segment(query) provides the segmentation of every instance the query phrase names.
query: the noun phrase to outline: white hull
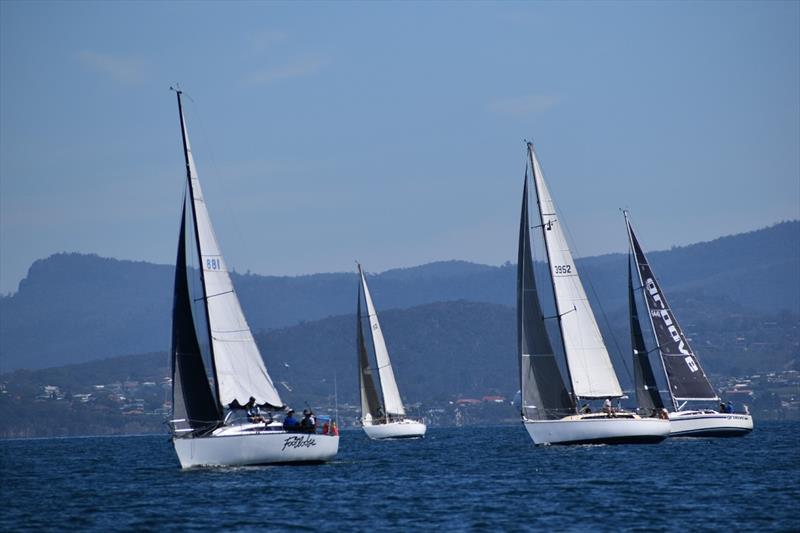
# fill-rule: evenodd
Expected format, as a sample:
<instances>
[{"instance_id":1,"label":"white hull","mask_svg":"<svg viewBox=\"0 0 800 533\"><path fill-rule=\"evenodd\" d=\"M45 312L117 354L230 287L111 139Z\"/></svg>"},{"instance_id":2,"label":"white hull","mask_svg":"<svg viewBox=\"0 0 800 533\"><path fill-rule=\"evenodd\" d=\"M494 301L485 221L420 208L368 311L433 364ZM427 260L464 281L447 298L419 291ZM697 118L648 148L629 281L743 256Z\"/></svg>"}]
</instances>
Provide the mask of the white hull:
<instances>
[{"instance_id":1,"label":"white hull","mask_svg":"<svg viewBox=\"0 0 800 533\"><path fill-rule=\"evenodd\" d=\"M375 440L382 439L419 438L424 437L427 428L425 424L411 419L402 419L404 420L389 422L390 423L372 425L364 424L363 428L368 437Z\"/></svg>"},{"instance_id":2,"label":"white hull","mask_svg":"<svg viewBox=\"0 0 800 533\"><path fill-rule=\"evenodd\" d=\"M732 437L748 435L753 429L753 423L752 416L747 414L727 413L721 413L709 410L702 411L688 411L670 412L669 417L671 428L670 436L693 437Z\"/></svg>"},{"instance_id":3,"label":"white hull","mask_svg":"<svg viewBox=\"0 0 800 533\"><path fill-rule=\"evenodd\" d=\"M627 414L614 417L609 417L605 415L575 415L556 420L544 420L540 421L524 420L524 425L534 443L538 445L547 444L613 444L658 443L670 435L670 421L651 418L642 418L636 415Z\"/></svg>"},{"instance_id":4,"label":"white hull","mask_svg":"<svg viewBox=\"0 0 800 533\"><path fill-rule=\"evenodd\" d=\"M240 429L223 428L211 436L195 438L173 438L173 443L182 468L201 466L234 466L285 463L322 462L332 459L338 453L339 437L331 435L295 433L289 433L281 430L277 431L244 432Z\"/></svg>"}]
</instances>

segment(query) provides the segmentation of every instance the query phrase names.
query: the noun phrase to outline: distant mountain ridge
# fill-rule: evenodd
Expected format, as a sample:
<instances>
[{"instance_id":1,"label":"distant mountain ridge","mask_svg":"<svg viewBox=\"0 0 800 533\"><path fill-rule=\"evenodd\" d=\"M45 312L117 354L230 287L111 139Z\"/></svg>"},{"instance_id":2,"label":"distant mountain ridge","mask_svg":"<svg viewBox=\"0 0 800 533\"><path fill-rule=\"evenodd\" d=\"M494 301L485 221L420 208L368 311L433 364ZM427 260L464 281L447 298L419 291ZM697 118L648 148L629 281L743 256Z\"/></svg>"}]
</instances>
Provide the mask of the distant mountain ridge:
<instances>
[{"instance_id":1,"label":"distant mountain ridge","mask_svg":"<svg viewBox=\"0 0 800 533\"><path fill-rule=\"evenodd\" d=\"M59 254L34 262L15 295L0 297L0 372L21 368L44 368L118 355L159 351L169 347L174 266L102 258L95 255ZM671 297L686 293L701 293L707 299L696 303L716 308L719 302L728 302L745 310L770 313L783 309L800 314L800 221L791 221L760 230L648 254L665 289ZM353 313L357 280L354 272L285 277L232 273L232 277L252 330L257 331L275 329L331 316ZM448 261L388 271L370 277L372 292L380 309L405 308L442 301L464 300L514 306L515 265L491 266L458 261ZM625 253L578 259L578 267L591 284L605 311L617 313L625 304Z\"/></svg>"}]
</instances>

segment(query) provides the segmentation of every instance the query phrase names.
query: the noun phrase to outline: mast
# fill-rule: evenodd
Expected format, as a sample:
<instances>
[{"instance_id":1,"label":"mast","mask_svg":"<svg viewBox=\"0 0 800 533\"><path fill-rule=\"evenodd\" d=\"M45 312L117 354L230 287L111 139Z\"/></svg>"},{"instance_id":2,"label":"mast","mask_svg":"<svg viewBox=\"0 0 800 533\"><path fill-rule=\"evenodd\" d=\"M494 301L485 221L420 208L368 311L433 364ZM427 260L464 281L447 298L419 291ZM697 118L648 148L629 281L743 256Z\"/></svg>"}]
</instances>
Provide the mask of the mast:
<instances>
[{"instance_id":1,"label":"mast","mask_svg":"<svg viewBox=\"0 0 800 533\"><path fill-rule=\"evenodd\" d=\"M575 411L575 403L561 375L552 347L542 311L534 274L534 266L531 250L530 227L528 211L528 177L526 168L520 223L517 269L517 344L520 375L521 413L523 420L552 420L567 416Z\"/></svg>"},{"instance_id":2,"label":"mast","mask_svg":"<svg viewBox=\"0 0 800 533\"><path fill-rule=\"evenodd\" d=\"M200 274L202 293L202 297L208 340L213 377L215 398L221 411L224 407L221 402L219 382L214 354L214 350L207 296L204 270L202 262L202 254L199 231L194 203L194 195L188 143L184 117L182 109L181 90L175 89L178 103L184 156L191 209L195 240L200 264L198 269Z\"/></svg>"},{"instance_id":3,"label":"mast","mask_svg":"<svg viewBox=\"0 0 800 533\"><path fill-rule=\"evenodd\" d=\"M382 409L379 402L377 390L373 380L363 332L361 306L361 284L359 280L357 295L357 344L359 375L360 394L362 415L362 422L382 418L381 413Z\"/></svg>"},{"instance_id":4,"label":"mast","mask_svg":"<svg viewBox=\"0 0 800 533\"><path fill-rule=\"evenodd\" d=\"M280 409L284 405L267 370L265 364L243 312L213 228L193 157L182 109L181 93L177 92L187 171L188 190L191 195L201 282L203 288L201 300L204 304L207 329L218 403L222 407L232 405L246 405L252 396L258 405Z\"/></svg>"},{"instance_id":5,"label":"mast","mask_svg":"<svg viewBox=\"0 0 800 533\"><path fill-rule=\"evenodd\" d=\"M637 403L639 407L647 409L660 409L664 407L650 362L648 353L644 340L638 314L633 283L631 263L632 253L628 254L628 291L631 341L634 369L634 374Z\"/></svg>"},{"instance_id":6,"label":"mast","mask_svg":"<svg viewBox=\"0 0 800 533\"><path fill-rule=\"evenodd\" d=\"M628 218L629 214L627 210L623 210L623 214L629 239L630 254L637 265L636 271L640 287L643 288L644 284L638 264L638 260L635 253L633 239L632 229ZM659 352L659 357L664 375L667 382L667 388L669 392L674 411L677 411L677 403L675 399L669 377L663 359ZM648 315L651 327L651 331L655 333L655 327L653 323L652 314L648 312ZM629 280L633 280L630 274L630 260L629 263ZM658 339L655 337L656 344L658 348ZM646 301L645 306L649 308Z\"/></svg>"},{"instance_id":7,"label":"mast","mask_svg":"<svg viewBox=\"0 0 800 533\"><path fill-rule=\"evenodd\" d=\"M579 398L575 391L574 383L572 377L569 359L566 356L567 352L564 331L562 321L562 314L559 308L558 299L556 296L556 286L552 271L551 258L548 240L545 234L546 230L538 184L536 178L536 171L534 163L534 153L532 143L527 142L527 146L533 177L534 187L536 191L537 201L537 205L540 223L539 227L541 231L547 257L548 271L548 276L554 296L556 308L556 316L560 337L560 343L565 357L567 374L571 392L575 406L576 412L578 408Z\"/></svg>"}]
</instances>

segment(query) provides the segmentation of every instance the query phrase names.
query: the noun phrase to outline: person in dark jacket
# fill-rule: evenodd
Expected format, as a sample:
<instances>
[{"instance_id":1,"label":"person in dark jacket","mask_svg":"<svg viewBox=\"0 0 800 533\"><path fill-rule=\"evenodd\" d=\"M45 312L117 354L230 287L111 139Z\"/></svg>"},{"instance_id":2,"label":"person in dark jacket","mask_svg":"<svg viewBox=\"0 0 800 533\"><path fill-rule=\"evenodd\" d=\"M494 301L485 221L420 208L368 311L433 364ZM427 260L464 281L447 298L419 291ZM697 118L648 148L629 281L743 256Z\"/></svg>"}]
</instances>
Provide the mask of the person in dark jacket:
<instances>
[{"instance_id":1,"label":"person in dark jacket","mask_svg":"<svg viewBox=\"0 0 800 533\"><path fill-rule=\"evenodd\" d=\"M304 418L301 420L300 425L301 431L308 433L315 433L315 428L316 422L310 409L305 409L303 412Z\"/></svg>"}]
</instances>

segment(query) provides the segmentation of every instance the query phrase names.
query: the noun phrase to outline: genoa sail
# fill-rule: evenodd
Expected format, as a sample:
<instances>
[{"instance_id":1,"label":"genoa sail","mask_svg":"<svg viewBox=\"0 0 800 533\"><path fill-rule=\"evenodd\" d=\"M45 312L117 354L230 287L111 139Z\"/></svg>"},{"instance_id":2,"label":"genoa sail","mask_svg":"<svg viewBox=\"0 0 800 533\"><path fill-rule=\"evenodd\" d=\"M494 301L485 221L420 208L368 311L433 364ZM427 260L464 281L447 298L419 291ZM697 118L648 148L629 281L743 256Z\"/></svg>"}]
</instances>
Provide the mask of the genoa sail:
<instances>
[{"instance_id":1,"label":"genoa sail","mask_svg":"<svg viewBox=\"0 0 800 533\"><path fill-rule=\"evenodd\" d=\"M609 398L622 396L622 390L581 281L561 223L557 214L532 144L528 142L528 149L536 192L541 223L549 265L565 353L574 394L583 398Z\"/></svg>"},{"instance_id":2,"label":"genoa sail","mask_svg":"<svg viewBox=\"0 0 800 533\"><path fill-rule=\"evenodd\" d=\"M361 301L361 285L359 281L357 308L357 344L359 367L359 376L362 417L363 421L368 422L374 420L383 418L382 408L380 404L377 389L373 377L369 361L362 324Z\"/></svg>"},{"instance_id":3,"label":"genoa sail","mask_svg":"<svg viewBox=\"0 0 800 533\"><path fill-rule=\"evenodd\" d=\"M245 405L251 396L255 398L257 404L280 408L283 404L268 372L243 313L212 225L195 167L181 104L181 94L179 90L178 100L187 172L200 263L200 268L211 347L213 365L218 391L218 401L221 406L233 404Z\"/></svg>"},{"instance_id":4,"label":"genoa sail","mask_svg":"<svg viewBox=\"0 0 800 533\"><path fill-rule=\"evenodd\" d=\"M521 383L521 409L523 418L531 420L542 420L562 418L575 413L575 404L566 387L558 366L546 328L537 290L533 268L528 207L528 177L526 172L520 223L517 274L517 312L518 354L520 363Z\"/></svg>"},{"instance_id":5,"label":"genoa sail","mask_svg":"<svg viewBox=\"0 0 800 533\"><path fill-rule=\"evenodd\" d=\"M629 257L628 266L628 287L631 339L633 357L634 377L637 404L640 408L652 410L661 409L664 405L659 393L655 377L646 347L639 319L634 290L631 265Z\"/></svg>"},{"instance_id":6,"label":"genoa sail","mask_svg":"<svg viewBox=\"0 0 800 533\"><path fill-rule=\"evenodd\" d=\"M667 302L666 298L657 281L654 274L626 216L626 221L630 241L637 267L653 332L666 374L670 393L674 401L699 400L718 400L717 396Z\"/></svg>"},{"instance_id":7,"label":"genoa sail","mask_svg":"<svg viewBox=\"0 0 800 533\"><path fill-rule=\"evenodd\" d=\"M405 416L405 410L399 392L390 360L388 351L376 312L363 271L359 264L359 273L364 293L370 325L370 329L374 348L386 414L390 416Z\"/></svg>"},{"instance_id":8,"label":"genoa sail","mask_svg":"<svg viewBox=\"0 0 800 533\"><path fill-rule=\"evenodd\" d=\"M222 420L221 414L210 387L200 348L192 315L192 308L187 277L186 258L186 202L184 202L181 222L175 273L172 321L172 335L171 358L173 389L173 416L177 430L189 430L200 431L214 429Z\"/></svg>"}]
</instances>

